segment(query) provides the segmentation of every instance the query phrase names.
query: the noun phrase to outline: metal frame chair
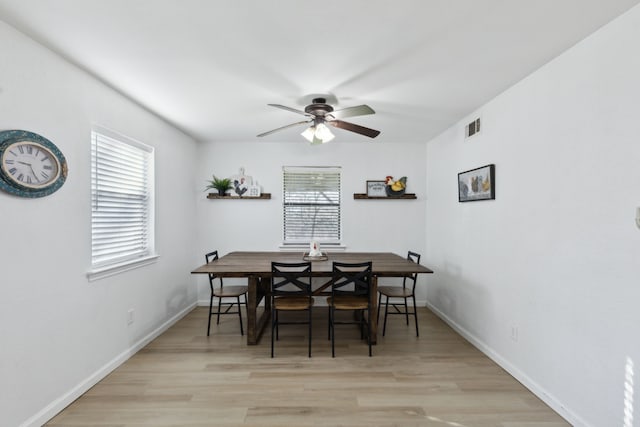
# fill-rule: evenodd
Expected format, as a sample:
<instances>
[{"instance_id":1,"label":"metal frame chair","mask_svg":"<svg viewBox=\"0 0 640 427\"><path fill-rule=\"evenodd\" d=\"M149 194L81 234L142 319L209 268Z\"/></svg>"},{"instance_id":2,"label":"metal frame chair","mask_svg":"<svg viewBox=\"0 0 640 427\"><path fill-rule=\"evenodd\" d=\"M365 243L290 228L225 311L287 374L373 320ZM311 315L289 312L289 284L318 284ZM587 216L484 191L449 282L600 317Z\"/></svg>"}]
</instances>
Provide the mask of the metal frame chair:
<instances>
[{"instance_id":1,"label":"metal frame chair","mask_svg":"<svg viewBox=\"0 0 640 427\"><path fill-rule=\"evenodd\" d=\"M357 263L332 262L332 277L331 296L326 300L329 307L329 338L331 339L332 357L335 357L335 324L356 324L360 325L361 339L364 338L365 329L370 358L372 356L371 317L371 293L372 271L372 261ZM356 311L358 315L356 321L336 321L335 312L345 310ZM365 320L364 310L368 312Z\"/></svg>"},{"instance_id":2,"label":"metal frame chair","mask_svg":"<svg viewBox=\"0 0 640 427\"><path fill-rule=\"evenodd\" d=\"M222 278L212 273L208 273L211 294L210 299L207 333L208 337L210 334L211 316L216 314L217 318L216 324L219 324L220 319L220 315L231 314L238 314L240 322L241 335L244 335L243 330L241 307L243 303L246 307L247 301L247 297L248 287L243 285L237 286L224 286ZM219 258L217 250L207 253L205 257L207 264L215 261ZM217 311L213 311L213 301L214 297L218 297L218 304ZM214 285L214 279L219 279L221 287L217 288ZM237 306L237 311L229 311L235 306ZM235 299L235 301L225 302L223 300ZM244 295L244 302L241 302L240 297ZM226 309L222 311L224 305Z\"/></svg>"},{"instance_id":3,"label":"metal frame chair","mask_svg":"<svg viewBox=\"0 0 640 427\"><path fill-rule=\"evenodd\" d=\"M274 342L279 339L279 325L284 324L308 324L308 357L311 357L312 335L312 311L314 303L314 298L312 297L311 274L312 265L311 262L290 263L276 262L271 262L271 284L270 288L271 306L271 357L274 358ZM308 311L308 316L307 321L281 321L279 313L282 311Z\"/></svg>"},{"instance_id":4,"label":"metal frame chair","mask_svg":"<svg viewBox=\"0 0 640 427\"><path fill-rule=\"evenodd\" d=\"M406 324L409 325L409 315L414 316L416 332L416 336L419 336L417 313L415 294L415 289L417 281L417 272L408 276L403 276L402 286L378 286L379 297L378 302L378 319L379 319L382 300L383 295L386 297L384 315L383 335L385 337L387 321L387 315L404 315L406 319ZM419 265L421 255L415 252L408 251L407 259ZM413 301L413 311L410 311L407 302L410 297ZM396 311L388 311L390 305ZM392 302L401 298L403 302ZM407 281L411 282L408 287ZM392 300L390 303L390 297Z\"/></svg>"}]
</instances>

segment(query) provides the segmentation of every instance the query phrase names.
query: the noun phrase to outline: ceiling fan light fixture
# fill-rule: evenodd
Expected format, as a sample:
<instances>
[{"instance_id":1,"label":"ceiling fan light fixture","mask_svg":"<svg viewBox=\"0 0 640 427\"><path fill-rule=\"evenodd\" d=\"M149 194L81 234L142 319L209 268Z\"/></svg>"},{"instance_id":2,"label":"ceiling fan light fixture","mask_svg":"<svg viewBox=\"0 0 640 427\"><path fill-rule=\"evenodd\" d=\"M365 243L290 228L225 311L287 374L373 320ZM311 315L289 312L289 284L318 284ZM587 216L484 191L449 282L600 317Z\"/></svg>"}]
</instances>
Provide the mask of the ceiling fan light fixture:
<instances>
[{"instance_id":1,"label":"ceiling fan light fixture","mask_svg":"<svg viewBox=\"0 0 640 427\"><path fill-rule=\"evenodd\" d=\"M301 133L302 136L311 143L314 144L326 143L334 139L335 137L328 127L323 123L318 123L311 126Z\"/></svg>"},{"instance_id":2,"label":"ceiling fan light fixture","mask_svg":"<svg viewBox=\"0 0 640 427\"><path fill-rule=\"evenodd\" d=\"M310 127L304 130L301 134L305 139L312 143L313 143L315 134L315 126L310 126Z\"/></svg>"},{"instance_id":3,"label":"ceiling fan light fixture","mask_svg":"<svg viewBox=\"0 0 640 427\"><path fill-rule=\"evenodd\" d=\"M321 140L324 143L328 142L334 139L335 137L328 127L323 123L320 123L315 126L315 134L316 138Z\"/></svg>"}]
</instances>

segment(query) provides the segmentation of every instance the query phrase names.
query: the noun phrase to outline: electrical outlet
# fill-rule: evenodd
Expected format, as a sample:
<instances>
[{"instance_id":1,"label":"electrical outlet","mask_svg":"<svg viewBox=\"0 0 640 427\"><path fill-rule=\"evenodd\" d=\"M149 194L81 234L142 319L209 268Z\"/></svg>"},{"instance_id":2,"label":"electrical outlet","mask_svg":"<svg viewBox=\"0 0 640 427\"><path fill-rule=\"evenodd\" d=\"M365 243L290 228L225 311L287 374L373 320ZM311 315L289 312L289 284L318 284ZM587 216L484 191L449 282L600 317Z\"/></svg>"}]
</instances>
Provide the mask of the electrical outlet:
<instances>
[{"instance_id":1,"label":"electrical outlet","mask_svg":"<svg viewBox=\"0 0 640 427\"><path fill-rule=\"evenodd\" d=\"M134 320L134 311L133 309L129 309L127 313L127 324L129 325L133 324Z\"/></svg>"},{"instance_id":2,"label":"electrical outlet","mask_svg":"<svg viewBox=\"0 0 640 427\"><path fill-rule=\"evenodd\" d=\"M518 327L516 326L512 326L511 329L511 339L516 342L518 341Z\"/></svg>"}]
</instances>

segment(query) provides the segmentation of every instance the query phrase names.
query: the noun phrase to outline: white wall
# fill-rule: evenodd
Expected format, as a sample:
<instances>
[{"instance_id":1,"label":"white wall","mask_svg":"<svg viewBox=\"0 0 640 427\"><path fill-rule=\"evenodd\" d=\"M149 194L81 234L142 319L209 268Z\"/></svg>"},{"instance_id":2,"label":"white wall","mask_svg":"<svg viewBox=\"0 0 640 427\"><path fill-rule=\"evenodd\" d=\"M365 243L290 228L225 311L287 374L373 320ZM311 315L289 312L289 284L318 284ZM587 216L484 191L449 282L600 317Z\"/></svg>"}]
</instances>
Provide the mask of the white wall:
<instances>
[{"instance_id":1,"label":"white wall","mask_svg":"<svg viewBox=\"0 0 640 427\"><path fill-rule=\"evenodd\" d=\"M427 260L436 273L429 281L428 303L461 332L498 361L576 426L640 426L640 412L625 419L625 409L633 411L633 391L637 402L639 380L631 372L640 366L640 285L640 232L634 224L635 208L640 205L640 142L637 135L640 109L640 6L625 14L478 110L483 120L482 134L465 142L463 138L464 124L477 116L473 114L429 143L427 150ZM497 199L493 201L457 203L456 173L491 163L496 165ZM517 328L517 340L511 338L513 328Z\"/></svg>"},{"instance_id":2,"label":"white wall","mask_svg":"<svg viewBox=\"0 0 640 427\"><path fill-rule=\"evenodd\" d=\"M208 143L199 145L197 173L203 190L212 174L221 177L237 174L240 166L261 185L263 191L272 195L270 200L210 200L202 193L197 207L199 229L198 250L204 263L204 252L217 249L223 254L236 250L278 250L282 240L282 166L342 166L342 198L343 242L349 251L390 251L405 256L408 249L424 253L426 171L424 166L425 144L382 144L364 138L362 142L341 143L337 130L336 139L330 143L313 147L301 137L295 142L275 143L264 140L244 143ZM417 194L417 200L353 200L353 193L365 193L366 180L383 180L389 174L396 178L407 176L407 192ZM199 300L208 302L208 285L204 277L199 277ZM417 299L425 302L425 287L421 286Z\"/></svg>"},{"instance_id":3,"label":"white wall","mask_svg":"<svg viewBox=\"0 0 640 427\"><path fill-rule=\"evenodd\" d=\"M43 135L56 144L66 156L70 169L65 186L51 196L34 200L18 198L0 191L0 426L40 425L128 356L131 351L196 302L195 280L188 274L197 264L194 248L197 185L187 169L177 175L175 165L191 165L195 162L196 146L194 141L0 21L0 129L24 129ZM155 264L89 283L85 273L90 268L90 129L94 122L156 147L156 245L160 258ZM134 325L127 326L127 310L135 309Z\"/></svg>"}]
</instances>

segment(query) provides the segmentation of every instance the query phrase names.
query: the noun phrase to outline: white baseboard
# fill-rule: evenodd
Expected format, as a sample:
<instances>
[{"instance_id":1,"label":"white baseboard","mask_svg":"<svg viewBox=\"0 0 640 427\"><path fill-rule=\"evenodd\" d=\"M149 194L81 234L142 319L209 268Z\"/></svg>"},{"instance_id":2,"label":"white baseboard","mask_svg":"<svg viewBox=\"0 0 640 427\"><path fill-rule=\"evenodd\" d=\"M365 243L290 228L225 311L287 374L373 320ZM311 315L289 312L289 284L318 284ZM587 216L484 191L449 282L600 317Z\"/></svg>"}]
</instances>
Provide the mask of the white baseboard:
<instances>
[{"instance_id":1,"label":"white baseboard","mask_svg":"<svg viewBox=\"0 0 640 427\"><path fill-rule=\"evenodd\" d=\"M514 365L468 331L462 327L437 308L427 302L426 305L430 310L473 345L505 370L534 394L548 405L574 427L591 427L589 424L569 409L560 401L556 397L549 393L532 379Z\"/></svg>"},{"instance_id":2,"label":"white baseboard","mask_svg":"<svg viewBox=\"0 0 640 427\"><path fill-rule=\"evenodd\" d=\"M99 369L93 374L78 384L73 388L21 424L21 427L38 427L43 425L51 419L114 370L125 362L150 342L161 334L195 308L196 303L193 303L166 321L161 325L110 361Z\"/></svg>"}]
</instances>

